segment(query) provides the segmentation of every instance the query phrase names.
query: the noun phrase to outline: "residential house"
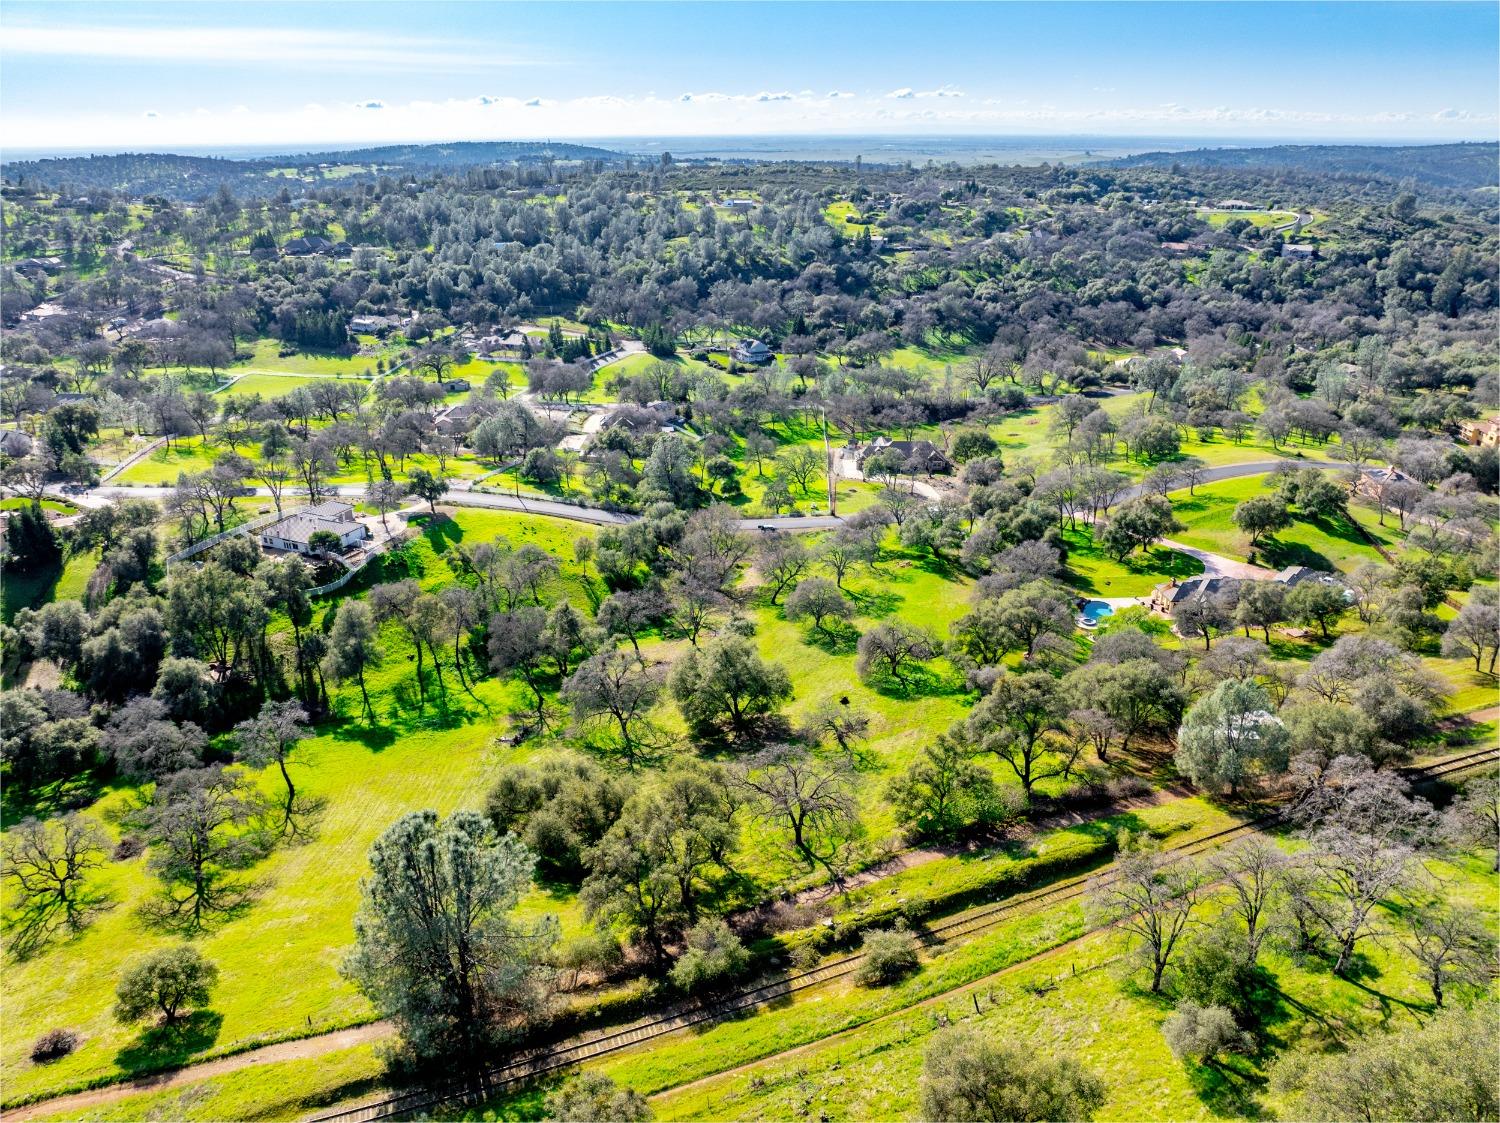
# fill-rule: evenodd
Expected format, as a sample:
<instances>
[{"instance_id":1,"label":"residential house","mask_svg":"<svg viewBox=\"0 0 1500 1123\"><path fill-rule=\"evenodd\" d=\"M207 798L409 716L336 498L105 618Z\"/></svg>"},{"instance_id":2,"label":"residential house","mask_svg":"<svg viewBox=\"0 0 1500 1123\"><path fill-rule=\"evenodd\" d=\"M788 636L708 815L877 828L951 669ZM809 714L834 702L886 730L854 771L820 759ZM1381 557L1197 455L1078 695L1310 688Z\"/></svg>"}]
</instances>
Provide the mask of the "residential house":
<instances>
[{"instance_id":1,"label":"residential house","mask_svg":"<svg viewBox=\"0 0 1500 1123\"><path fill-rule=\"evenodd\" d=\"M23 275L35 279L39 277L50 276L61 271L63 263L59 257L50 256L42 258L32 257L17 263L14 268Z\"/></svg>"},{"instance_id":2,"label":"residential house","mask_svg":"<svg viewBox=\"0 0 1500 1123\"><path fill-rule=\"evenodd\" d=\"M775 355L765 343L757 339L740 340L733 346L732 357L736 362L754 365L761 365L771 362Z\"/></svg>"},{"instance_id":3,"label":"residential house","mask_svg":"<svg viewBox=\"0 0 1500 1123\"><path fill-rule=\"evenodd\" d=\"M336 247L334 242L322 235L310 235L293 239L284 244L282 248L282 253L289 256L303 256L334 253Z\"/></svg>"},{"instance_id":4,"label":"residential house","mask_svg":"<svg viewBox=\"0 0 1500 1123\"><path fill-rule=\"evenodd\" d=\"M1178 605L1193 598L1213 596L1229 587L1233 578L1216 577L1195 577L1182 582L1174 580L1158 586L1152 592L1150 602L1153 609L1168 614Z\"/></svg>"},{"instance_id":5,"label":"residential house","mask_svg":"<svg viewBox=\"0 0 1500 1123\"><path fill-rule=\"evenodd\" d=\"M492 335L480 339L476 345L476 352L485 359L498 359L521 360L532 358L534 351L532 340L522 332L516 331L503 335Z\"/></svg>"},{"instance_id":6,"label":"residential house","mask_svg":"<svg viewBox=\"0 0 1500 1123\"><path fill-rule=\"evenodd\" d=\"M370 334L380 336L388 335L396 325L396 321L391 317L376 315L358 315L351 318L349 325L350 330L357 334Z\"/></svg>"},{"instance_id":7,"label":"residential house","mask_svg":"<svg viewBox=\"0 0 1500 1123\"><path fill-rule=\"evenodd\" d=\"M471 384L468 379L460 378L451 378L443 382L443 387L446 393L450 393L465 392L471 390Z\"/></svg>"},{"instance_id":8,"label":"residential house","mask_svg":"<svg viewBox=\"0 0 1500 1123\"><path fill-rule=\"evenodd\" d=\"M1309 244L1286 243L1281 246L1281 257L1288 260L1311 261L1317 257L1317 247Z\"/></svg>"},{"instance_id":9,"label":"residential house","mask_svg":"<svg viewBox=\"0 0 1500 1123\"><path fill-rule=\"evenodd\" d=\"M1353 488L1356 494L1378 502L1387 487L1392 484L1414 482L1411 477L1393 465L1364 470Z\"/></svg>"},{"instance_id":10,"label":"residential house","mask_svg":"<svg viewBox=\"0 0 1500 1123\"><path fill-rule=\"evenodd\" d=\"M474 405L468 400L455 404L442 410L435 416L434 423L438 432L447 435L463 434L467 433L475 417Z\"/></svg>"},{"instance_id":11,"label":"residential house","mask_svg":"<svg viewBox=\"0 0 1500 1123\"><path fill-rule=\"evenodd\" d=\"M893 440L883 436L879 436L865 445L851 444L846 451L846 457L852 453L855 464L862 472L870 455L889 449L899 454L905 464L910 465L915 461L918 469L929 475L952 472L952 461L929 440Z\"/></svg>"},{"instance_id":12,"label":"residential house","mask_svg":"<svg viewBox=\"0 0 1500 1123\"><path fill-rule=\"evenodd\" d=\"M1342 584L1334 574L1299 565L1293 565L1285 568L1278 573L1275 580L1291 589L1309 582L1328 584L1343 588Z\"/></svg>"},{"instance_id":13,"label":"residential house","mask_svg":"<svg viewBox=\"0 0 1500 1123\"><path fill-rule=\"evenodd\" d=\"M1500 447L1500 419L1492 418L1483 420L1465 421L1460 426L1460 437L1466 444L1484 447Z\"/></svg>"},{"instance_id":14,"label":"residential house","mask_svg":"<svg viewBox=\"0 0 1500 1123\"><path fill-rule=\"evenodd\" d=\"M263 529L259 536L262 547L310 555L315 552L310 545L311 536L321 531L331 532L338 537L341 550L370 537L369 529L354 519L352 504L336 500L330 500L299 509Z\"/></svg>"}]
</instances>

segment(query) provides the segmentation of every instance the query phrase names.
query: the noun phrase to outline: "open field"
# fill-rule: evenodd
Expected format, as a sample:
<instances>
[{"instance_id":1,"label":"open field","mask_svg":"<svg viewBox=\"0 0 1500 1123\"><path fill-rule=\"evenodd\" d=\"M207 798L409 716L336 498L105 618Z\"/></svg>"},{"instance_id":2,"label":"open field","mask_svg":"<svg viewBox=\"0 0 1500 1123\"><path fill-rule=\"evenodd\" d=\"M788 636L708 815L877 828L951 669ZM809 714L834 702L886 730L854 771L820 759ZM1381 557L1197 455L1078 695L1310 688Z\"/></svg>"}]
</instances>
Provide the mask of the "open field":
<instances>
[{"instance_id":1,"label":"open field","mask_svg":"<svg viewBox=\"0 0 1500 1123\"><path fill-rule=\"evenodd\" d=\"M1183 544L1276 568L1291 565L1303 565L1327 571L1350 571L1364 562L1380 562L1380 554L1348 516L1312 520L1296 513L1293 525L1262 542L1253 560L1247 538L1232 522L1233 509L1248 498L1266 493L1266 476L1253 476L1199 486L1191 497L1185 491L1173 493L1174 511L1187 528L1172 534L1173 539ZM1367 527L1383 545L1394 546L1398 537L1389 528Z\"/></svg>"}]
</instances>

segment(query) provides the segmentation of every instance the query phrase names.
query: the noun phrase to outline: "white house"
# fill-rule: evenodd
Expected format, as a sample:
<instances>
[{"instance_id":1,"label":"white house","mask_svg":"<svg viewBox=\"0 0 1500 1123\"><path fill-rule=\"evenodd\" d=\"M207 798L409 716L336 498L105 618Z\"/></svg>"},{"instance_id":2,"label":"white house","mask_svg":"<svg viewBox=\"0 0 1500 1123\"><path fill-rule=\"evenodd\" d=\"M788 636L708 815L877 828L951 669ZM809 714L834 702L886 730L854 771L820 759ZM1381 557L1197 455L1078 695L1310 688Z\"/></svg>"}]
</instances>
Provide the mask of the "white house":
<instances>
[{"instance_id":1,"label":"white house","mask_svg":"<svg viewBox=\"0 0 1500 1123\"><path fill-rule=\"evenodd\" d=\"M308 555L315 553L310 544L311 537L321 530L337 535L341 550L369 537L370 531L353 518L353 505L342 501L330 500L296 510L281 520L268 526L259 533L262 547Z\"/></svg>"},{"instance_id":2,"label":"white house","mask_svg":"<svg viewBox=\"0 0 1500 1123\"><path fill-rule=\"evenodd\" d=\"M759 365L771 362L774 356L770 348L760 340L751 339L738 342L733 348L732 357L736 362Z\"/></svg>"}]
</instances>

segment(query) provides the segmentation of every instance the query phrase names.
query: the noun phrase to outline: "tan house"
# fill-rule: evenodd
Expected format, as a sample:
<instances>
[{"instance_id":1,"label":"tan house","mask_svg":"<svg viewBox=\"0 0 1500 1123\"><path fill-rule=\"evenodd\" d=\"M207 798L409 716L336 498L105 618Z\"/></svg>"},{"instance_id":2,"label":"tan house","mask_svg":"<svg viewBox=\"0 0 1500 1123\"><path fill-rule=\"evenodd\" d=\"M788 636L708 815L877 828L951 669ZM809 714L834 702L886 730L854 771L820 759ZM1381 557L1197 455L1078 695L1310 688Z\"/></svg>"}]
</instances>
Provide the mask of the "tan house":
<instances>
[{"instance_id":1,"label":"tan house","mask_svg":"<svg viewBox=\"0 0 1500 1123\"><path fill-rule=\"evenodd\" d=\"M1492 418L1465 422L1460 425L1460 437L1464 443L1475 446L1488 447L1500 447L1500 419Z\"/></svg>"}]
</instances>

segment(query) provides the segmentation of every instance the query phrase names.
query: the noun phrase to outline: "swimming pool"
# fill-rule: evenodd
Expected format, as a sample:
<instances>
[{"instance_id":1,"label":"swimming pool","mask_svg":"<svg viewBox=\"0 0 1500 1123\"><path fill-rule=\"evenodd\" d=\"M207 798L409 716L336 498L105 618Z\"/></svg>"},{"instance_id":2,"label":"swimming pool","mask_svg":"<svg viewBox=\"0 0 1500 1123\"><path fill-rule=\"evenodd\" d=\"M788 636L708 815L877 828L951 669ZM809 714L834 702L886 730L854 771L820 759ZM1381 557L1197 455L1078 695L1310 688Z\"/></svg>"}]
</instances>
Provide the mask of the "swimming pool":
<instances>
[{"instance_id":1,"label":"swimming pool","mask_svg":"<svg viewBox=\"0 0 1500 1123\"><path fill-rule=\"evenodd\" d=\"M1080 622L1086 627L1095 627L1101 619L1113 615L1114 611L1113 607L1103 600L1090 600L1083 605L1080 614Z\"/></svg>"}]
</instances>

